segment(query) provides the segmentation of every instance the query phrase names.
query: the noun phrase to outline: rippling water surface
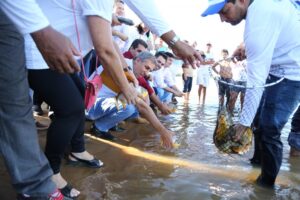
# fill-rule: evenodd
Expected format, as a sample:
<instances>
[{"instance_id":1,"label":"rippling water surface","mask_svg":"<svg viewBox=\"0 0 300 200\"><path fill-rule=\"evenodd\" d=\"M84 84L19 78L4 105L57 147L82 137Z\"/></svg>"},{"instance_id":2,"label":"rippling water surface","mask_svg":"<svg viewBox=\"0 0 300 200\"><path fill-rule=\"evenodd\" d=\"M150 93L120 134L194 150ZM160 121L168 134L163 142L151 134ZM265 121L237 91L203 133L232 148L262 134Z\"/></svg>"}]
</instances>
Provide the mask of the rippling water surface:
<instances>
[{"instance_id":1,"label":"rippling water surface","mask_svg":"<svg viewBox=\"0 0 300 200\"><path fill-rule=\"evenodd\" d=\"M174 132L176 141L180 146L170 152L160 147L159 135L148 125L139 125L131 123L126 123L127 132L114 134L119 138L116 142L110 143L87 136L87 149L103 161L105 165L102 169L98 170L74 167L66 165L62 166L62 173L70 183L81 191L80 199L97 200L95 199L136 200L140 199L149 200L163 199L168 200L186 200L249 199L267 200L272 199L285 199L300 200L300 165L299 158L289 158L289 147L287 143L287 138L290 127L290 121L283 131L282 140L284 144L284 151L283 162L275 190L264 189L257 186L253 183L259 173L259 168L252 167L248 161L253 152L253 148L244 155L227 155L219 153L212 142L212 137L215 126L217 113L217 100L215 95L209 95L205 106L198 105L194 97L189 104L178 103L176 112L170 116L160 118L163 124ZM1 199L12 199L12 189L5 183L0 192ZM41 133L41 143L46 138ZM213 87L210 92L216 94ZM2 166L1 171L1 178L4 170ZM3 195L9 190L10 195Z\"/></svg>"},{"instance_id":2,"label":"rippling water surface","mask_svg":"<svg viewBox=\"0 0 300 200\"><path fill-rule=\"evenodd\" d=\"M287 135L289 127L285 128L283 136L284 148L284 158L282 167L275 190L262 189L253 183L260 170L249 165L248 159L252 156L253 150L244 155L234 155L230 156L219 153L212 142L212 134L215 126L217 107L212 105L200 106L194 104L186 105L180 104L176 113L171 116L161 118L164 124L176 133L176 141L180 146L170 152L160 147L158 138L150 127L132 124L128 124L128 133L118 133L119 139L118 143L125 146L117 146L90 138L88 142L93 151L99 150L97 156L105 162L106 166L102 169L93 173L89 170L77 169L77 173L82 171L84 175L79 175L78 187L82 192L82 199L178 199L291 199L300 200L300 192L299 159L290 159L288 155ZM129 150L125 148L129 146L136 148L141 151Z\"/></svg>"}]
</instances>

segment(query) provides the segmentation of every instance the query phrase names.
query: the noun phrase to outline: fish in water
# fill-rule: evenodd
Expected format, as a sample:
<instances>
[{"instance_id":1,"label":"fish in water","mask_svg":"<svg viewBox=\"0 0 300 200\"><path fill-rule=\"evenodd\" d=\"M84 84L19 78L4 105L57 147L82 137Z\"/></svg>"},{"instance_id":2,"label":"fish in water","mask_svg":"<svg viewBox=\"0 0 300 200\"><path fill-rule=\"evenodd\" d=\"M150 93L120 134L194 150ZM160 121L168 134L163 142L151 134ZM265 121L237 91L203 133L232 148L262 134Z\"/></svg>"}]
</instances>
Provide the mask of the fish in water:
<instances>
[{"instance_id":1,"label":"fish in water","mask_svg":"<svg viewBox=\"0 0 300 200\"><path fill-rule=\"evenodd\" d=\"M251 128L247 128L238 141L235 141L234 139L236 135L236 130L235 132L233 121L226 110L224 109L223 109L219 112L216 127L213 136L213 140L215 145L221 152L231 154L243 154L247 152L250 148L252 144L253 133Z\"/></svg>"}]
</instances>

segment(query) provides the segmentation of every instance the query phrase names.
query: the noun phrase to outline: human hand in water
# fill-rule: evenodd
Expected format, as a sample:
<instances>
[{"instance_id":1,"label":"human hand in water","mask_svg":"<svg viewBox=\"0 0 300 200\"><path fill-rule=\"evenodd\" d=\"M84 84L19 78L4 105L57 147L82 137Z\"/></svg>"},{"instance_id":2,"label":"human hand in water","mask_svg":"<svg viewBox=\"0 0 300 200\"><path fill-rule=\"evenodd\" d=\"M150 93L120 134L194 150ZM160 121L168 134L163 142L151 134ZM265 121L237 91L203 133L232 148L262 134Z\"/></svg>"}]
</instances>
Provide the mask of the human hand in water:
<instances>
[{"instance_id":1,"label":"human hand in water","mask_svg":"<svg viewBox=\"0 0 300 200\"><path fill-rule=\"evenodd\" d=\"M249 128L241 124L237 124L235 125L234 126L235 136L233 137L234 141L239 141L243 135L244 134L245 134L247 128Z\"/></svg>"},{"instance_id":2,"label":"human hand in water","mask_svg":"<svg viewBox=\"0 0 300 200\"><path fill-rule=\"evenodd\" d=\"M161 138L162 146L166 147L164 148L170 149L174 147L173 144L172 137L174 134L174 133L168 130L167 132L161 133Z\"/></svg>"}]
</instances>

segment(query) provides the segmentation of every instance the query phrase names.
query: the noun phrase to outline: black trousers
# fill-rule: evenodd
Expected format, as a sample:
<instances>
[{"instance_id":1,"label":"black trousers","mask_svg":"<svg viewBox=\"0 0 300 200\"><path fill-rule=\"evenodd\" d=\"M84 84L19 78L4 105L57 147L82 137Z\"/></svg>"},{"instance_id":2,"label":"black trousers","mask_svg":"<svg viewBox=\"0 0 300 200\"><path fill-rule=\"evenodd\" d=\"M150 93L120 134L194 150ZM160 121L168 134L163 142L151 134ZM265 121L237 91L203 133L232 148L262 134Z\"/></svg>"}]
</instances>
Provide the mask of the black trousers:
<instances>
[{"instance_id":1,"label":"black trousers","mask_svg":"<svg viewBox=\"0 0 300 200\"><path fill-rule=\"evenodd\" d=\"M54 113L54 117L48 130L45 153L53 170L54 174L59 173L60 170L61 160L67 147L71 144L71 152L81 152L85 151L84 138L84 125L85 121L84 104L83 94L84 90L79 78L76 74L71 75L58 73L49 69L44 69L42 70L28 70L29 86L42 97L46 103L50 106Z\"/></svg>"}]
</instances>

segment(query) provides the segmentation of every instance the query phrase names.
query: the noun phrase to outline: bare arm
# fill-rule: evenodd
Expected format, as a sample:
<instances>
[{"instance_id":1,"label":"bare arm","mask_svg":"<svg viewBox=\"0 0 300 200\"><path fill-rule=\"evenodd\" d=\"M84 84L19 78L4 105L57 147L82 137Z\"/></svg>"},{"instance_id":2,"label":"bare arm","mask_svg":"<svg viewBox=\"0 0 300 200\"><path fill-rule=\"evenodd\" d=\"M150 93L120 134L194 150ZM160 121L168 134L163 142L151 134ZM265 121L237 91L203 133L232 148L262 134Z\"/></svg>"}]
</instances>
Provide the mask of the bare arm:
<instances>
[{"instance_id":1,"label":"bare arm","mask_svg":"<svg viewBox=\"0 0 300 200\"><path fill-rule=\"evenodd\" d=\"M213 65L212 64L212 69L216 74L220 74L219 73L216 69L216 66L220 64L217 62Z\"/></svg>"},{"instance_id":2,"label":"bare arm","mask_svg":"<svg viewBox=\"0 0 300 200\"><path fill-rule=\"evenodd\" d=\"M172 89L174 88L168 87L164 87L163 89L169 92L174 94L174 95L178 97L182 97L183 94L181 92L177 92L179 91Z\"/></svg>"},{"instance_id":3,"label":"bare arm","mask_svg":"<svg viewBox=\"0 0 300 200\"><path fill-rule=\"evenodd\" d=\"M112 35L115 36L119 37L122 41L124 41L128 40L128 36L127 35L116 30L112 30Z\"/></svg>"},{"instance_id":4,"label":"bare arm","mask_svg":"<svg viewBox=\"0 0 300 200\"><path fill-rule=\"evenodd\" d=\"M161 138L163 145L167 148L171 148L173 147L173 143L171 138L173 133L164 127L163 125L156 116L152 110L143 100L139 99L137 101L137 107L142 116L148 120L154 128L158 131L161 136Z\"/></svg>"},{"instance_id":5,"label":"bare arm","mask_svg":"<svg viewBox=\"0 0 300 200\"><path fill-rule=\"evenodd\" d=\"M93 43L98 56L102 64L104 69L109 73L114 81L118 86L124 95L126 99L129 104L136 104L137 93L134 88L130 86L123 72L123 69L118 54L115 49L113 44L111 31L111 23L97 16L88 16L87 18L90 31Z\"/></svg>"},{"instance_id":6,"label":"bare arm","mask_svg":"<svg viewBox=\"0 0 300 200\"><path fill-rule=\"evenodd\" d=\"M155 93L153 93L150 97L151 101L157 106L162 113L162 114L167 115L172 113L172 110L166 105L161 102Z\"/></svg>"}]
</instances>

